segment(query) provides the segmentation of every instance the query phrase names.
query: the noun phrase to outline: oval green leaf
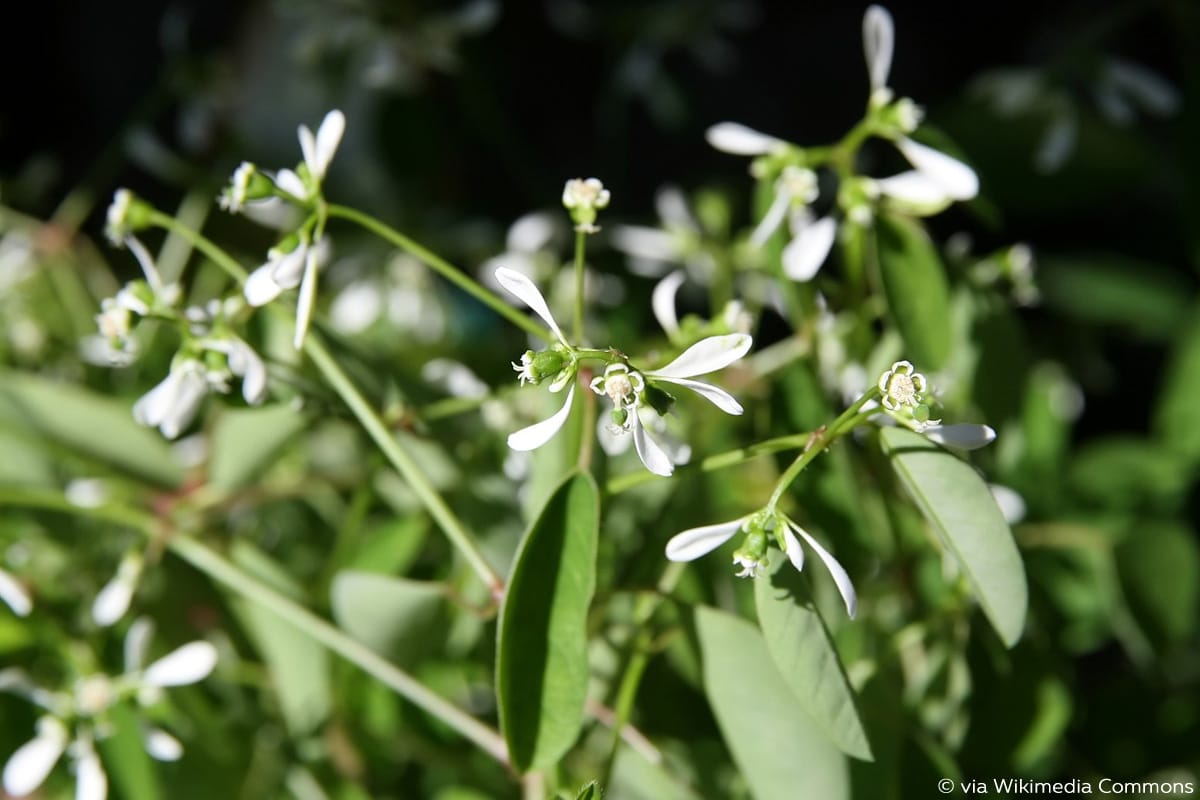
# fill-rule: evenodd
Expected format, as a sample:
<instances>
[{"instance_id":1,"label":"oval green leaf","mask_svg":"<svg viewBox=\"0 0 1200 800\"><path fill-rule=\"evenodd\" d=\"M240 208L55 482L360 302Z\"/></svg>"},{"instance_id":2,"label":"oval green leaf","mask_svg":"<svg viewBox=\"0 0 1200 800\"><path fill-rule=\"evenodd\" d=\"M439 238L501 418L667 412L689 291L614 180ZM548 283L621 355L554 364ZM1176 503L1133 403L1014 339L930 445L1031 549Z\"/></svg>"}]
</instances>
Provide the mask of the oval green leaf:
<instances>
[{"instance_id":1,"label":"oval green leaf","mask_svg":"<svg viewBox=\"0 0 1200 800\"><path fill-rule=\"evenodd\" d=\"M905 218L884 214L877 219L878 259L884 290L892 318L905 343L907 356L923 370L936 370L942 366L949 354L953 340L948 288L944 269L934 245L920 224Z\"/></svg>"},{"instance_id":2,"label":"oval green leaf","mask_svg":"<svg viewBox=\"0 0 1200 800\"><path fill-rule=\"evenodd\" d=\"M775 558L768 574L754 581L759 624L771 656L792 694L824 734L845 754L863 760L873 760L871 748L857 711L854 696L831 638L812 600L809 589L803 577L786 559Z\"/></svg>"},{"instance_id":3,"label":"oval green leaf","mask_svg":"<svg viewBox=\"0 0 1200 800\"><path fill-rule=\"evenodd\" d=\"M439 638L438 634L445 629L445 589L442 585L370 573L346 570L337 574L331 586L331 602L333 617L343 629L376 651L403 666L414 664Z\"/></svg>"},{"instance_id":4,"label":"oval green leaf","mask_svg":"<svg viewBox=\"0 0 1200 800\"><path fill-rule=\"evenodd\" d=\"M295 434L305 427L306 418L288 403L255 408L231 409L223 411L214 427L212 453L208 468L209 483L216 488L227 491L241 487L259 478L263 470L270 465L283 445Z\"/></svg>"},{"instance_id":5,"label":"oval green leaf","mask_svg":"<svg viewBox=\"0 0 1200 800\"><path fill-rule=\"evenodd\" d=\"M1027 586L1023 564L1009 528L985 482L970 465L914 432L899 428L885 428L880 431L881 444L901 482L927 520L956 558L988 618L1007 646L1014 646L1023 630L1027 605Z\"/></svg>"},{"instance_id":6,"label":"oval green leaf","mask_svg":"<svg viewBox=\"0 0 1200 800\"><path fill-rule=\"evenodd\" d=\"M756 800L794 800L799 797L837 800L850 797L848 762L799 704L774 662L759 631L751 623L716 609L698 607L695 614L695 626L702 656L704 688L726 742L741 773Z\"/></svg>"},{"instance_id":7,"label":"oval green leaf","mask_svg":"<svg viewBox=\"0 0 1200 800\"><path fill-rule=\"evenodd\" d=\"M513 766L522 772L554 764L577 738L581 726L589 676L587 653L586 616L594 591L600 501L598 489L590 475L579 473L569 476L554 492L524 537L516 555L500 615L497 650L496 683L500 722Z\"/></svg>"}]
</instances>

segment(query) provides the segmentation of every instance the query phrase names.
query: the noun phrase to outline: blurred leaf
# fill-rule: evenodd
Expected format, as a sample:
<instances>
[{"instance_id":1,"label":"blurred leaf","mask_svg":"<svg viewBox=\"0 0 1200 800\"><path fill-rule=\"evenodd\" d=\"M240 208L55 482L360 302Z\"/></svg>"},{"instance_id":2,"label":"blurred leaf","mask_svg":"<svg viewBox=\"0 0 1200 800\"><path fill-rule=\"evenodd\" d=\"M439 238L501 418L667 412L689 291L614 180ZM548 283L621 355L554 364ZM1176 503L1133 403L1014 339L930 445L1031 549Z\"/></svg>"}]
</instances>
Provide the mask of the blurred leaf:
<instances>
[{"instance_id":1,"label":"blurred leaf","mask_svg":"<svg viewBox=\"0 0 1200 800\"><path fill-rule=\"evenodd\" d=\"M833 643L813 602L803 577L787 559L775 558L770 568L770 575L754 581L759 623L770 654L793 695L824 734L846 754L867 761L873 760L871 748L857 711L854 696Z\"/></svg>"},{"instance_id":2,"label":"blurred leaf","mask_svg":"<svg viewBox=\"0 0 1200 800\"><path fill-rule=\"evenodd\" d=\"M304 632L272 611L245 600L232 600L231 605L250 639L254 642L266 665L278 698L284 719L293 736L303 735L315 729L328 715L331 706L330 683L330 659L328 651ZM236 542L231 550L232 560L247 571L293 599L303 600L303 593L283 569L265 554L245 542Z\"/></svg>"},{"instance_id":3,"label":"blurred leaf","mask_svg":"<svg viewBox=\"0 0 1200 800\"><path fill-rule=\"evenodd\" d=\"M1148 440L1130 437L1110 437L1091 441L1078 450L1069 471L1070 485L1080 496L1100 507L1111 509L1174 509L1184 501L1194 471L1187 460L1161 445Z\"/></svg>"},{"instance_id":4,"label":"blurred leaf","mask_svg":"<svg viewBox=\"0 0 1200 800\"><path fill-rule=\"evenodd\" d=\"M54 488L58 485L52 463L44 451L28 438L0 427L0 452L3 456L0 460L0 485L16 485L41 488ZM3 411L0 408L0 426L4 426Z\"/></svg>"},{"instance_id":5,"label":"blurred leaf","mask_svg":"<svg viewBox=\"0 0 1200 800\"><path fill-rule=\"evenodd\" d=\"M801 707L776 666L759 631L751 623L716 609L701 606L695 609L696 630L703 659L704 687L726 743L756 800L794 800L798 798L819 798L831 800L850 797L849 777L846 760Z\"/></svg>"},{"instance_id":6,"label":"blurred leaf","mask_svg":"<svg viewBox=\"0 0 1200 800\"><path fill-rule=\"evenodd\" d=\"M1028 773L1035 769L1039 763L1050 756L1060 743L1072 718L1074 704L1069 688L1060 680L1052 676L1047 676L1036 686L1034 718L1024 736L1017 745L1012 757L1013 765L1019 772Z\"/></svg>"},{"instance_id":7,"label":"blurred leaf","mask_svg":"<svg viewBox=\"0 0 1200 800\"><path fill-rule=\"evenodd\" d=\"M102 755L104 767L116 789L115 795L150 800L161 797L162 793L155 764L145 750L139 721L134 711L125 703L119 703L108 709L107 718L112 726L112 734L99 740L98 746Z\"/></svg>"},{"instance_id":8,"label":"blurred leaf","mask_svg":"<svg viewBox=\"0 0 1200 800\"><path fill-rule=\"evenodd\" d=\"M1116 549L1116 563L1131 609L1153 641L1160 643L1177 644L1190 640L1197 630L1197 616L1200 611L1200 552L1194 531L1181 524L1173 522L1143 522L1134 526L1132 532Z\"/></svg>"},{"instance_id":9,"label":"blurred leaf","mask_svg":"<svg viewBox=\"0 0 1200 800\"><path fill-rule=\"evenodd\" d=\"M602 789L601 798L620 798L630 800L702 800L698 794L682 782L675 770L668 769L666 764L653 764L640 754L627 747L621 747L617 753L610 784Z\"/></svg>"},{"instance_id":10,"label":"blurred leaf","mask_svg":"<svg viewBox=\"0 0 1200 800\"><path fill-rule=\"evenodd\" d=\"M1191 292L1189 283L1178 274L1160 265L1103 253L1083 256L1038 256L1038 284L1042 292L1045 306L1087 323L1118 325L1139 336L1154 339L1170 338L1184 321Z\"/></svg>"},{"instance_id":11,"label":"blurred leaf","mask_svg":"<svg viewBox=\"0 0 1200 800\"><path fill-rule=\"evenodd\" d=\"M598 526L600 510L598 488L589 474L573 474L560 484L531 526L518 550L500 615L497 648L496 687L501 725L514 766L521 772L553 764L574 742L580 730L589 677L586 620L594 589Z\"/></svg>"},{"instance_id":12,"label":"blurred leaf","mask_svg":"<svg viewBox=\"0 0 1200 800\"><path fill-rule=\"evenodd\" d=\"M939 255L920 223L893 215L881 215L877 221L878 257L882 281L892 318L906 345L906 357L923 370L934 371L942 367L949 354L953 342L947 281Z\"/></svg>"},{"instance_id":13,"label":"blurred leaf","mask_svg":"<svg viewBox=\"0 0 1200 800\"><path fill-rule=\"evenodd\" d=\"M182 481L182 470L172 457L169 443L155 430L138 425L133 419L129 402L94 393L81 387L26 374L0 370L0 426L19 430L30 428L58 443L160 486L176 486Z\"/></svg>"},{"instance_id":14,"label":"blurred leaf","mask_svg":"<svg viewBox=\"0 0 1200 800\"><path fill-rule=\"evenodd\" d=\"M1027 603L1027 589L1024 569L1010 530L985 482L971 466L918 434L899 428L885 428L880 431L880 441L900 480L920 510L955 556L989 619L1005 643L1011 647L1019 639L1024 626Z\"/></svg>"},{"instance_id":15,"label":"blurred leaf","mask_svg":"<svg viewBox=\"0 0 1200 800\"><path fill-rule=\"evenodd\" d=\"M282 446L296 433L305 427L307 419L289 404L279 404L259 408L227 409L222 412L213 428L210 462L208 466L208 478L213 487L223 491L239 488L261 477L261 473L273 460Z\"/></svg>"},{"instance_id":16,"label":"blurred leaf","mask_svg":"<svg viewBox=\"0 0 1200 800\"><path fill-rule=\"evenodd\" d=\"M404 574L419 556L428 536L431 525L430 519L427 515L396 516L373 526L361 535L361 540L346 559L345 568L366 572L389 574Z\"/></svg>"},{"instance_id":17,"label":"blurred leaf","mask_svg":"<svg viewBox=\"0 0 1200 800\"><path fill-rule=\"evenodd\" d=\"M1185 456L1193 463L1200 462L1200 426L1197 419L1197 409L1200 405L1200 311L1195 311L1190 325L1176 336L1155 411L1153 427L1156 435L1166 446Z\"/></svg>"},{"instance_id":18,"label":"blurred leaf","mask_svg":"<svg viewBox=\"0 0 1200 800\"><path fill-rule=\"evenodd\" d=\"M403 665L413 664L438 639L437 633L445 626L445 588L439 584L415 581L364 572L342 571L335 576L331 589L331 602L333 617L343 629L373 649Z\"/></svg>"}]
</instances>

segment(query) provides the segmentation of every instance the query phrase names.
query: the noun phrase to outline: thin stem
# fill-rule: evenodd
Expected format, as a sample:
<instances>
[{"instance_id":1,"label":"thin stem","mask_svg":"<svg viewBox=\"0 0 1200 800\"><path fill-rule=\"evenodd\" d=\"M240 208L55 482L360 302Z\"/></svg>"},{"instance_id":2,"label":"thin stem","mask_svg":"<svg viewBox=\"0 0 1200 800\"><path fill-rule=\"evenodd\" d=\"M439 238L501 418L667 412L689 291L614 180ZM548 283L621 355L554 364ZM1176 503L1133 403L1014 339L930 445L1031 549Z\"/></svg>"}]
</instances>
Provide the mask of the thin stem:
<instances>
[{"instance_id":1,"label":"thin stem","mask_svg":"<svg viewBox=\"0 0 1200 800\"><path fill-rule=\"evenodd\" d=\"M152 210L149 219L152 224L157 225L181 237L207 256L240 285L244 283L248 276L246 272L237 261L221 248L198 232L170 216L156 210Z\"/></svg>"},{"instance_id":2,"label":"thin stem","mask_svg":"<svg viewBox=\"0 0 1200 800\"><path fill-rule=\"evenodd\" d=\"M326 647L362 669L425 711L441 720L501 763L508 765L507 749L501 735L434 693L412 677L337 628L287 597L264 585L209 547L194 539L177 534L166 537L166 547L178 557L248 600L272 611ZM52 492L6 489L0 488L0 504L28 507L66 513L118 524L132 528L153 540L162 537L161 521L147 512L120 506L81 507L71 503L64 495Z\"/></svg>"},{"instance_id":3,"label":"thin stem","mask_svg":"<svg viewBox=\"0 0 1200 800\"><path fill-rule=\"evenodd\" d=\"M575 287L574 343L580 346L583 342L585 297L584 292L585 255L587 232L580 230L576 234L574 257Z\"/></svg>"},{"instance_id":4,"label":"thin stem","mask_svg":"<svg viewBox=\"0 0 1200 800\"><path fill-rule=\"evenodd\" d=\"M698 462L679 466L676 472L694 470L709 472L737 465L761 456L786 450L804 447L812 439L809 433L798 433L766 440L750 445L710 456ZM644 469L639 471L618 476L609 480L606 486L607 494L618 494L661 477Z\"/></svg>"},{"instance_id":5,"label":"thin stem","mask_svg":"<svg viewBox=\"0 0 1200 800\"><path fill-rule=\"evenodd\" d=\"M590 472L596 431L597 397L593 391L588 389L582 392L581 402L583 406L583 416L581 436L581 442L577 464L579 471ZM582 370L579 377L586 388L591 374L590 370Z\"/></svg>"},{"instance_id":6,"label":"thin stem","mask_svg":"<svg viewBox=\"0 0 1200 800\"><path fill-rule=\"evenodd\" d=\"M451 282L523 330L548 342L556 340L551 332L508 304L498 296L428 249L382 222L353 208L334 204L326 206L327 215L352 222L374 233L384 240L413 255Z\"/></svg>"},{"instance_id":7,"label":"thin stem","mask_svg":"<svg viewBox=\"0 0 1200 800\"><path fill-rule=\"evenodd\" d=\"M503 594L503 582L487 563L471 536L430 482L415 460L390 433L361 394L315 334L310 334L304 341L304 350L326 379L347 405L371 438L409 485L452 543L460 550L472 568L497 599Z\"/></svg>"},{"instance_id":8,"label":"thin stem","mask_svg":"<svg viewBox=\"0 0 1200 800\"><path fill-rule=\"evenodd\" d=\"M768 512L773 512L786 490L804 469L831 443L853 427L847 424L854 420L863 406L878 395L878 389L872 389L866 392L831 423L816 431L810 438L803 451L781 476L766 506Z\"/></svg>"}]
</instances>

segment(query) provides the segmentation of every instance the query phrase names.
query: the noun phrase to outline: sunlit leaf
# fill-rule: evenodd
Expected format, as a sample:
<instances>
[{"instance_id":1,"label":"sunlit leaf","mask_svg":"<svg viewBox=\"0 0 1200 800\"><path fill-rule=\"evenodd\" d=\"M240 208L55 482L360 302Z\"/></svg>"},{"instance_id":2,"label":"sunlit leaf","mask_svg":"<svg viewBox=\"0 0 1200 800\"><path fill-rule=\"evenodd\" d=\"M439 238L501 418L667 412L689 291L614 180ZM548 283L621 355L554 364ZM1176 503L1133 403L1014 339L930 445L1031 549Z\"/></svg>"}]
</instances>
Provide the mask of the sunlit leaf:
<instances>
[{"instance_id":1,"label":"sunlit leaf","mask_svg":"<svg viewBox=\"0 0 1200 800\"><path fill-rule=\"evenodd\" d=\"M217 489L228 491L245 485L259 477L264 468L270 464L282 446L295 434L305 427L306 417L287 403L257 408L227 409L220 416L214 427L208 471L209 482Z\"/></svg>"},{"instance_id":2,"label":"sunlit leaf","mask_svg":"<svg viewBox=\"0 0 1200 800\"><path fill-rule=\"evenodd\" d=\"M922 370L936 370L942 366L949 354L953 341L947 281L942 263L933 244L920 224L905 218L882 214L877 221L878 256L880 272L892 319L904 340L906 357Z\"/></svg>"},{"instance_id":3,"label":"sunlit leaf","mask_svg":"<svg viewBox=\"0 0 1200 800\"><path fill-rule=\"evenodd\" d=\"M704 687L728 748L756 800L792 800L811 797L832 800L850 797L848 762L797 701L776 666L759 631L749 622L710 607L696 608L695 625L702 655Z\"/></svg>"},{"instance_id":4,"label":"sunlit leaf","mask_svg":"<svg viewBox=\"0 0 1200 800\"><path fill-rule=\"evenodd\" d=\"M331 602L333 617L343 629L376 651L403 665L414 663L416 655L427 651L431 641L436 643L438 630L444 626L445 588L441 585L364 572L342 571L335 576L331 589Z\"/></svg>"},{"instance_id":5,"label":"sunlit leaf","mask_svg":"<svg viewBox=\"0 0 1200 800\"><path fill-rule=\"evenodd\" d=\"M1027 589L1024 568L1009 528L985 482L970 465L940 448L922 436L902 428L886 428L880 431L881 443L903 485L925 517L956 558L986 614L1004 642L1011 646L1019 639L1024 626L1027 603Z\"/></svg>"},{"instance_id":6,"label":"sunlit leaf","mask_svg":"<svg viewBox=\"0 0 1200 800\"><path fill-rule=\"evenodd\" d=\"M765 575L754 582L759 623L768 649L781 675L794 696L823 733L846 754L865 760L872 760L872 751L858 714L853 693L829 634L814 604L803 576L784 558L773 559L769 576Z\"/></svg>"},{"instance_id":7,"label":"sunlit leaf","mask_svg":"<svg viewBox=\"0 0 1200 800\"><path fill-rule=\"evenodd\" d=\"M528 530L518 551L502 607L498 631L496 687L501 726L514 767L522 771L554 764L579 735L588 680L586 615L594 592L599 506L598 488L589 474L573 474L559 486Z\"/></svg>"}]
</instances>

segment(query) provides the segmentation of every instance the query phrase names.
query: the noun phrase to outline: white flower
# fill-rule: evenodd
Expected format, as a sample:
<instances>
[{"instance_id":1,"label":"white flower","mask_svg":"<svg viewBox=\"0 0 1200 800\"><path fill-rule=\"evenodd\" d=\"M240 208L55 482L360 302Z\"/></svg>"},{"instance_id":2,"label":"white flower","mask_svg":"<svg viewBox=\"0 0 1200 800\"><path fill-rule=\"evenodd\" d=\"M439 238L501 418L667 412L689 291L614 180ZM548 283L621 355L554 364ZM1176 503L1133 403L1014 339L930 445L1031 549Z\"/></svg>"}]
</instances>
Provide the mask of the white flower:
<instances>
[{"instance_id":1,"label":"white flower","mask_svg":"<svg viewBox=\"0 0 1200 800\"><path fill-rule=\"evenodd\" d=\"M783 249L782 258L784 273L790 278L797 281L806 282L812 279L826 260L836 238L837 224L832 215L813 221L808 211L793 215L791 226L793 238Z\"/></svg>"},{"instance_id":2,"label":"white flower","mask_svg":"<svg viewBox=\"0 0 1200 800\"><path fill-rule=\"evenodd\" d=\"M804 540L817 554L832 577L844 602L849 616L853 618L856 614L857 600L856 592L845 570L837 560L810 535L782 514L778 517L784 524L781 533L788 559L799 572L804 566L804 553L797 536ZM669 560L677 562L690 562L721 546L750 523L752 528L754 519L753 515L727 522L688 529L671 538L666 547L666 555ZM750 551L755 548L748 548L735 554L735 563L741 568L738 577L757 577L765 563L765 549L762 555Z\"/></svg>"},{"instance_id":3,"label":"white flower","mask_svg":"<svg viewBox=\"0 0 1200 800\"><path fill-rule=\"evenodd\" d=\"M219 206L230 213L237 214L244 208L248 200L247 196L251 181L257 174L257 169L254 163L243 161L236 169L231 178L229 186L223 191L218 200Z\"/></svg>"},{"instance_id":4,"label":"white flower","mask_svg":"<svg viewBox=\"0 0 1200 800\"><path fill-rule=\"evenodd\" d=\"M977 174L964 163L942 152L902 136L896 142L896 146L921 176L938 188L948 199L963 201L972 199L978 194L979 184ZM896 192L894 184L890 190Z\"/></svg>"},{"instance_id":5,"label":"white flower","mask_svg":"<svg viewBox=\"0 0 1200 800\"><path fill-rule=\"evenodd\" d=\"M873 5L866 10L863 21L863 43L869 76L872 104L885 104L891 99L888 84L894 49L894 25L890 13L881 6Z\"/></svg>"},{"instance_id":6,"label":"white flower","mask_svg":"<svg viewBox=\"0 0 1200 800\"><path fill-rule=\"evenodd\" d=\"M999 484L988 484L988 488L1001 511L1004 518L1010 525L1014 525L1024 519L1027 509L1023 497L1017 492L1009 487Z\"/></svg>"},{"instance_id":7,"label":"white flower","mask_svg":"<svg viewBox=\"0 0 1200 800\"><path fill-rule=\"evenodd\" d=\"M344 115L340 110L334 109L327 113L322 122L315 137L310 129L304 125L299 126L298 133L305 164L310 175L318 189L337 150L344 134L346 122Z\"/></svg>"},{"instance_id":8,"label":"white flower","mask_svg":"<svg viewBox=\"0 0 1200 800\"><path fill-rule=\"evenodd\" d=\"M709 144L717 150L735 155L754 156L763 155L778 151L788 146L784 140L759 132L737 122L721 122L709 127L706 132L705 137Z\"/></svg>"},{"instance_id":9,"label":"white flower","mask_svg":"<svg viewBox=\"0 0 1200 800\"><path fill-rule=\"evenodd\" d=\"M565 185L562 200L564 207L569 210L579 232L588 233L595 233L600 230L594 223L597 215L597 211L606 207L610 200L610 193L603 185L601 181L595 178L568 180Z\"/></svg>"},{"instance_id":10,"label":"white flower","mask_svg":"<svg viewBox=\"0 0 1200 800\"><path fill-rule=\"evenodd\" d=\"M708 337L691 346L670 363L658 369L642 372L647 380L672 383L689 389L703 396L723 411L732 415L743 414L743 408L731 395L717 387L691 378L710 373L728 366L743 357L753 345L753 338L743 332L725 335Z\"/></svg>"},{"instance_id":11,"label":"white flower","mask_svg":"<svg viewBox=\"0 0 1200 800\"><path fill-rule=\"evenodd\" d=\"M300 287L296 312L296 321L293 345L296 350L300 350L309 325L314 304L318 270L328 255L327 241L323 238L312 245L302 239L290 250L285 252L280 247L272 248L268 253L268 261L249 275L243 289L247 302L253 306L261 306L272 301L285 290Z\"/></svg>"},{"instance_id":12,"label":"white flower","mask_svg":"<svg viewBox=\"0 0 1200 800\"><path fill-rule=\"evenodd\" d=\"M927 382L923 375L914 371L913 365L907 361L894 362L891 368L882 374L878 382L878 387L882 395L882 404L888 411L898 411L904 408L915 408L922 403L922 395L927 389Z\"/></svg>"},{"instance_id":13,"label":"white flower","mask_svg":"<svg viewBox=\"0 0 1200 800\"><path fill-rule=\"evenodd\" d=\"M129 219L129 215L134 199L132 192L127 189L122 188L115 191L113 198L106 212L106 221L105 234L112 244L118 247L122 245L132 230Z\"/></svg>"},{"instance_id":14,"label":"white flower","mask_svg":"<svg viewBox=\"0 0 1200 800\"><path fill-rule=\"evenodd\" d=\"M921 431L927 438L943 446L966 450L972 450L982 448L995 440L997 432L989 426L974 424L956 424L947 426L939 425L932 425Z\"/></svg>"},{"instance_id":15,"label":"white flower","mask_svg":"<svg viewBox=\"0 0 1200 800\"><path fill-rule=\"evenodd\" d=\"M784 168L776 181L774 197L771 205L751 236L751 243L757 247L763 246L775 232L786 217L789 210L797 203L802 207L812 203L818 196L819 191L816 173L809 169L790 165Z\"/></svg>"},{"instance_id":16,"label":"white flower","mask_svg":"<svg viewBox=\"0 0 1200 800\"><path fill-rule=\"evenodd\" d=\"M174 439L191 423L208 389L205 367L198 360L188 358L174 360L167 377L136 402L133 408L134 419L140 424L150 427L156 427L169 439Z\"/></svg>"},{"instance_id":17,"label":"white flower","mask_svg":"<svg viewBox=\"0 0 1200 800\"><path fill-rule=\"evenodd\" d=\"M100 591L93 602L92 617L99 626L106 627L113 625L123 617L128 609L142 571L143 562L140 554L132 550L122 560L115 575Z\"/></svg>"},{"instance_id":18,"label":"white flower","mask_svg":"<svg viewBox=\"0 0 1200 800\"><path fill-rule=\"evenodd\" d=\"M29 594L22 584L13 576L0 568L0 597L17 616L23 617L28 615L32 609L32 600Z\"/></svg>"},{"instance_id":19,"label":"white flower","mask_svg":"<svg viewBox=\"0 0 1200 800\"><path fill-rule=\"evenodd\" d=\"M34 738L18 748L8 760L4 768L2 780L5 792L18 798L32 795L42 784L69 744L69 732L62 722L50 716L44 716L37 721L37 732Z\"/></svg>"},{"instance_id":20,"label":"white flower","mask_svg":"<svg viewBox=\"0 0 1200 800\"><path fill-rule=\"evenodd\" d=\"M261 358L253 348L239 338L229 335L224 338L205 339L198 343L201 347L225 354L230 371L242 379L242 394L247 403L254 405L260 404L266 396L266 368Z\"/></svg>"}]
</instances>

